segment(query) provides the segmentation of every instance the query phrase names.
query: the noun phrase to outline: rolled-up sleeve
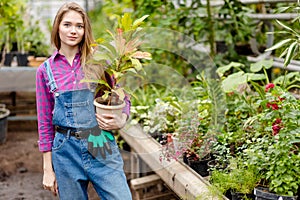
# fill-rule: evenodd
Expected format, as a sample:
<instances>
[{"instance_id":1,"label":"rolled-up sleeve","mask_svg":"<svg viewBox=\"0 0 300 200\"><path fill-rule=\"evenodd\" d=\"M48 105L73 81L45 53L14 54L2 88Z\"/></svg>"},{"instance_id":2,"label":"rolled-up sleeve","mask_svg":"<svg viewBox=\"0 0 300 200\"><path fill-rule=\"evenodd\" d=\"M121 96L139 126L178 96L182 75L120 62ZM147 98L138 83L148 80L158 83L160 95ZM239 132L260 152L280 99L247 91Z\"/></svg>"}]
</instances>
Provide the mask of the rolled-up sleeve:
<instances>
[{"instance_id":1,"label":"rolled-up sleeve","mask_svg":"<svg viewBox=\"0 0 300 200\"><path fill-rule=\"evenodd\" d=\"M52 118L53 114L52 113L54 105L54 98L52 93L50 93L50 89L48 85L47 86L48 79L46 75L46 71L44 65L42 65L37 69L36 76L36 98L37 112L38 126L39 140L38 142L40 151L43 152L51 151L52 147L52 145L55 133L53 124L52 123Z\"/></svg>"}]
</instances>

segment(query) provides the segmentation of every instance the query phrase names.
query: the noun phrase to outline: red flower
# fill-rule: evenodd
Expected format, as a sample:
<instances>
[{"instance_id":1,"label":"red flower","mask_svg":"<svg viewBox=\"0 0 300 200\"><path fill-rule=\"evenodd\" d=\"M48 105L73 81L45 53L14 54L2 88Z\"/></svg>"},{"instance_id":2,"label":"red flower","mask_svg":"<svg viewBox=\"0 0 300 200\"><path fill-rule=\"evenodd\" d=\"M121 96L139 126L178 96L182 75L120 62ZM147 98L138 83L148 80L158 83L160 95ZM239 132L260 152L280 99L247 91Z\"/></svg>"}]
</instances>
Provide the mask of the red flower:
<instances>
[{"instance_id":1,"label":"red flower","mask_svg":"<svg viewBox=\"0 0 300 200\"><path fill-rule=\"evenodd\" d=\"M279 118L278 117L275 121L274 123L273 121L272 128L273 132L273 136L277 135L281 129L282 128L283 128L282 124L282 120Z\"/></svg>"},{"instance_id":2,"label":"red flower","mask_svg":"<svg viewBox=\"0 0 300 200\"><path fill-rule=\"evenodd\" d=\"M267 108L272 108L274 110L278 110L279 108L277 104L275 103L271 103L269 102L266 104Z\"/></svg>"},{"instance_id":3,"label":"red flower","mask_svg":"<svg viewBox=\"0 0 300 200\"><path fill-rule=\"evenodd\" d=\"M279 132L281 128L278 124L274 125L272 127L273 132L273 136L277 135Z\"/></svg>"},{"instance_id":4,"label":"red flower","mask_svg":"<svg viewBox=\"0 0 300 200\"><path fill-rule=\"evenodd\" d=\"M268 89L274 88L275 85L272 83L268 83L265 87L265 92L268 92L270 90Z\"/></svg>"}]
</instances>

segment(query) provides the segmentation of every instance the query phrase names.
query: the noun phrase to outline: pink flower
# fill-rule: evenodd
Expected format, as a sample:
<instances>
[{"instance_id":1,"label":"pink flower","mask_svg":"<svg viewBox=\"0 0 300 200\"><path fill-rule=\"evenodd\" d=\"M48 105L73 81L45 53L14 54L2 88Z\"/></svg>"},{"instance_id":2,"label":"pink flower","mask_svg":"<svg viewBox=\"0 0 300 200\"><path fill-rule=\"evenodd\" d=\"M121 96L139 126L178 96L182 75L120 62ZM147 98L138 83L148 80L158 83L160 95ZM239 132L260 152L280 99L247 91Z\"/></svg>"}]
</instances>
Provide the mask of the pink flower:
<instances>
[{"instance_id":1,"label":"pink flower","mask_svg":"<svg viewBox=\"0 0 300 200\"><path fill-rule=\"evenodd\" d=\"M268 89L274 88L275 85L272 83L268 83L265 87L265 92L268 92L270 90Z\"/></svg>"}]
</instances>

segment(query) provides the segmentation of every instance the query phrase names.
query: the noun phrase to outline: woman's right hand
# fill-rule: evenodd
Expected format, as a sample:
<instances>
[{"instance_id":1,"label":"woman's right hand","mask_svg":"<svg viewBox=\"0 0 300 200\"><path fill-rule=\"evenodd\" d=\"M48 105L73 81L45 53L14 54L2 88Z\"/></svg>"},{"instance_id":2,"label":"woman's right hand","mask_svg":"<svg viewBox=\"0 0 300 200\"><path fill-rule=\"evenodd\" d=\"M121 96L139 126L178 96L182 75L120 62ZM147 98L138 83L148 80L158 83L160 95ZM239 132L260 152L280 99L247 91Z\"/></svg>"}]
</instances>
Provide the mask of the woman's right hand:
<instances>
[{"instance_id":1,"label":"woman's right hand","mask_svg":"<svg viewBox=\"0 0 300 200\"><path fill-rule=\"evenodd\" d=\"M58 190L55 174L53 170L50 170L44 169L43 181L43 185L44 189L51 191L52 191L52 193L56 196L58 192Z\"/></svg>"},{"instance_id":2,"label":"woman's right hand","mask_svg":"<svg viewBox=\"0 0 300 200\"><path fill-rule=\"evenodd\" d=\"M51 191L52 191L55 196L58 194L58 188L54 171L53 172L52 161L52 152L50 151L48 152L44 152L43 155L43 167L44 171L43 180L43 185L44 189Z\"/></svg>"}]
</instances>

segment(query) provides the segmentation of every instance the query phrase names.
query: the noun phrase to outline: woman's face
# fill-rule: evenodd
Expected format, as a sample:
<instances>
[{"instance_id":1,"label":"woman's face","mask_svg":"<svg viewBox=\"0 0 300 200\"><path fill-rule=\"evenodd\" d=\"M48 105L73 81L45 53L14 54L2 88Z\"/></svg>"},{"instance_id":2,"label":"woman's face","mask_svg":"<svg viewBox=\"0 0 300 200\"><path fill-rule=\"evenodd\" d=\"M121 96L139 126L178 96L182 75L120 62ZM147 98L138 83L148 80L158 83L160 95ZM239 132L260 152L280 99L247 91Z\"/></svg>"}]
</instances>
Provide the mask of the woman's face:
<instances>
[{"instance_id":1,"label":"woman's face","mask_svg":"<svg viewBox=\"0 0 300 200\"><path fill-rule=\"evenodd\" d=\"M65 13L59 26L59 35L61 42L61 48L68 47L66 48L73 47L77 47L77 46L81 41L83 37L84 33L84 25L82 17L78 12L72 11L67 11L69 12Z\"/></svg>"}]
</instances>

